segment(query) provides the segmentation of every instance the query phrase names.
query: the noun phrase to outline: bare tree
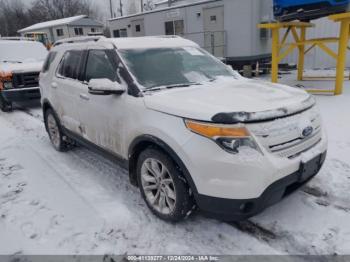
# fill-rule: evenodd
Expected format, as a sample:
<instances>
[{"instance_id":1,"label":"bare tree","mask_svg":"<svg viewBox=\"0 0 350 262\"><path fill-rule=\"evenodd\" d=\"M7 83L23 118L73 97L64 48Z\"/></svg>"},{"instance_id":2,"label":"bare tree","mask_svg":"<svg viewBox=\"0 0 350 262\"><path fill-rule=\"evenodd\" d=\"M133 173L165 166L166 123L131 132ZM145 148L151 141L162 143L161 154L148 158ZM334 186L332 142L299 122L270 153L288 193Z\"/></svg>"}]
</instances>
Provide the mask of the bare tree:
<instances>
[{"instance_id":1,"label":"bare tree","mask_svg":"<svg viewBox=\"0 0 350 262\"><path fill-rule=\"evenodd\" d=\"M0 0L0 36L12 36L17 35L18 30L36 23L51 20L84 14L94 18L99 18L100 14L92 4L92 0L35 0L29 8L20 0Z\"/></svg>"},{"instance_id":2,"label":"bare tree","mask_svg":"<svg viewBox=\"0 0 350 262\"><path fill-rule=\"evenodd\" d=\"M142 0L144 1L143 6L143 10L145 11L149 11L154 9L155 7L154 1L152 0Z\"/></svg>"},{"instance_id":3,"label":"bare tree","mask_svg":"<svg viewBox=\"0 0 350 262\"><path fill-rule=\"evenodd\" d=\"M16 35L18 29L27 26L30 21L29 17L23 4L21 0L0 0L0 35L5 36L9 36Z\"/></svg>"},{"instance_id":4,"label":"bare tree","mask_svg":"<svg viewBox=\"0 0 350 262\"><path fill-rule=\"evenodd\" d=\"M35 0L32 7L29 11L31 14L39 20L51 20L83 14L93 17L98 16L96 9L92 8L91 1L85 0Z\"/></svg>"},{"instance_id":5,"label":"bare tree","mask_svg":"<svg viewBox=\"0 0 350 262\"><path fill-rule=\"evenodd\" d=\"M135 0L133 0L129 1L129 3L127 13L129 15L137 13L137 8Z\"/></svg>"}]
</instances>

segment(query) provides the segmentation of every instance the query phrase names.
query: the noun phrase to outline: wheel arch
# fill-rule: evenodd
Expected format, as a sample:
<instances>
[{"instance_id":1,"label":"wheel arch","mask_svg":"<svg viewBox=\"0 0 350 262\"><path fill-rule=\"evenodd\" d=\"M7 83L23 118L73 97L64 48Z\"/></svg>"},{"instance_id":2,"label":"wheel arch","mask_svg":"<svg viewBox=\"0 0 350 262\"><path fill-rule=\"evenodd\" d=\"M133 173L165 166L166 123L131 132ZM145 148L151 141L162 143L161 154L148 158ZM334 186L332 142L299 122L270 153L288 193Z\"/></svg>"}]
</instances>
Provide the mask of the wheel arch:
<instances>
[{"instance_id":1,"label":"wheel arch","mask_svg":"<svg viewBox=\"0 0 350 262\"><path fill-rule=\"evenodd\" d=\"M45 115L47 110L50 109L54 111L52 106L48 99L44 99L42 103L42 109L44 120L46 131L47 129L47 124L45 120Z\"/></svg>"},{"instance_id":2,"label":"wheel arch","mask_svg":"<svg viewBox=\"0 0 350 262\"><path fill-rule=\"evenodd\" d=\"M130 144L128 152L129 163L128 164L130 181L133 185L138 186L137 179L136 168L137 170L137 161L139 156L142 151L149 147L155 147L167 154L174 161L176 165L180 170L191 189L194 194L197 194L198 192L194 182L187 168L183 162L173 149L163 141L160 139L151 135L143 135L134 139L132 143Z\"/></svg>"},{"instance_id":3,"label":"wheel arch","mask_svg":"<svg viewBox=\"0 0 350 262\"><path fill-rule=\"evenodd\" d=\"M58 121L59 128L63 129L62 128L62 127L60 119L58 116L58 115L51 104L48 99L44 99L42 103L42 108L44 120L46 131L47 129L47 124L45 119L45 115L48 109L51 109L54 115Z\"/></svg>"}]
</instances>

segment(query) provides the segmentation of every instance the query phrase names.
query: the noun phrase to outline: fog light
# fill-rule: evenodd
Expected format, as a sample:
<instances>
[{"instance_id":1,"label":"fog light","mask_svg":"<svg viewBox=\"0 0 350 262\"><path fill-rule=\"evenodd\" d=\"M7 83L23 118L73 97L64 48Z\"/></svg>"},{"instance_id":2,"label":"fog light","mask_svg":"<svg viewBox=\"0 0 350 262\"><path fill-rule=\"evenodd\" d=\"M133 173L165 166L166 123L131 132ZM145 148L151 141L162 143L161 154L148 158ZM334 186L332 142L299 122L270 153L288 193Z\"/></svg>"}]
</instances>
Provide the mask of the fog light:
<instances>
[{"instance_id":1,"label":"fog light","mask_svg":"<svg viewBox=\"0 0 350 262\"><path fill-rule=\"evenodd\" d=\"M253 210L254 206L254 203L252 202L247 202L242 204L241 204L239 208L242 213L249 213Z\"/></svg>"}]
</instances>

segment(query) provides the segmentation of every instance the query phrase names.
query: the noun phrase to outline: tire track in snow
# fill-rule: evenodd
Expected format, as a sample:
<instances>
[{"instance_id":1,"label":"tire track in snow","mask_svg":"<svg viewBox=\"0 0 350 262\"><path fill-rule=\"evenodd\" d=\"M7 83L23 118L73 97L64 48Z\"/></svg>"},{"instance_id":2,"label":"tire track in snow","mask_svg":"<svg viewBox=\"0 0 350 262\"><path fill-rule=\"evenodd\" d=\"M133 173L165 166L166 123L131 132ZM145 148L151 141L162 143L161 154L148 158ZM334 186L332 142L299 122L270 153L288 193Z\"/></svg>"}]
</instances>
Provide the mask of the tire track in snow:
<instances>
[{"instance_id":1,"label":"tire track in snow","mask_svg":"<svg viewBox=\"0 0 350 262\"><path fill-rule=\"evenodd\" d=\"M311 254L307 247L297 241L294 236L286 231L280 231L274 227L269 229L263 226L257 222L250 220L245 221L233 222L228 224L234 227L240 231L250 235L260 241L263 241L273 247L277 250L281 250L284 252L292 254Z\"/></svg>"},{"instance_id":2,"label":"tire track in snow","mask_svg":"<svg viewBox=\"0 0 350 262\"><path fill-rule=\"evenodd\" d=\"M44 122L43 115L38 113L36 113L32 110L28 108L20 107L19 108L15 108L18 110L32 117L33 118L34 118L41 121L43 124Z\"/></svg>"}]
</instances>

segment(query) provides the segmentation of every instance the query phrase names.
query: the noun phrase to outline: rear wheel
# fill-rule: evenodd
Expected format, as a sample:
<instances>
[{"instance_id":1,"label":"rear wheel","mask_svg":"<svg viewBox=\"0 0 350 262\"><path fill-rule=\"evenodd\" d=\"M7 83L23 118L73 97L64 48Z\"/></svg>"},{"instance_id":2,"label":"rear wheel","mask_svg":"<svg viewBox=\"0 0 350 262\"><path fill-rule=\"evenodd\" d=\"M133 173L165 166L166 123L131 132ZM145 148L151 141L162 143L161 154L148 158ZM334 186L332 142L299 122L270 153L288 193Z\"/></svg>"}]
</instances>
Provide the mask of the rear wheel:
<instances>
[{"instance_id":1,"label":"rear wheel","mask_svg":"<svg viewBox=\"0 0 350 262\"><path fill-rule=\"evenodd\" d=\"M59 122L56 116L52 110L48 109L45 113L45 122L50 139L52 144L56 150L62 152L67 150L68 145L64 140L64 136L61 129Z\"/></svg>"},{"instance_id":2,"label":"rear wheel","mask_svg":"<svg viewBox=\"0 0 350 262\"><path fill-rule=\"evenodd\" d=\"M188 215L193 206L193 201L190 195L190 190L181 173L171 158L160 150L149 148L141 153L138 160L137 169L138 182L142 196L148 206L155 215L164 220L172 222L178 222Z\"/></svg>"}]
</instances>

